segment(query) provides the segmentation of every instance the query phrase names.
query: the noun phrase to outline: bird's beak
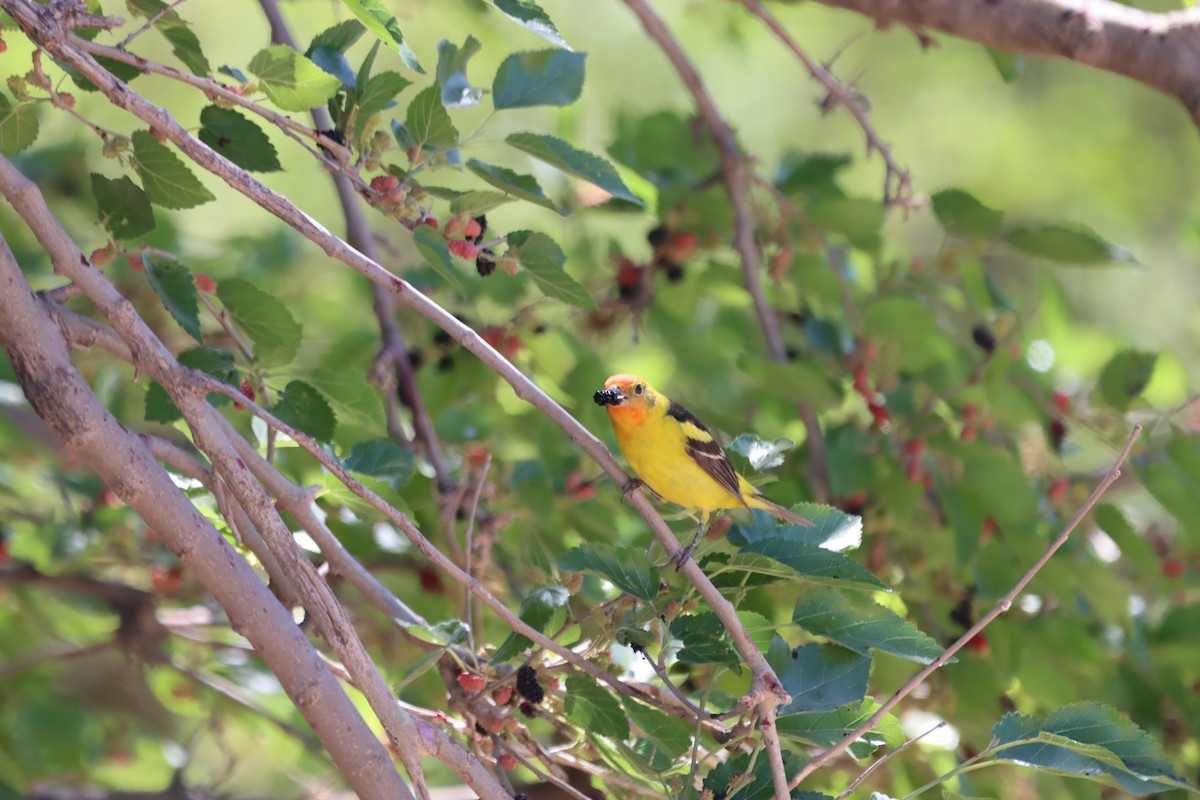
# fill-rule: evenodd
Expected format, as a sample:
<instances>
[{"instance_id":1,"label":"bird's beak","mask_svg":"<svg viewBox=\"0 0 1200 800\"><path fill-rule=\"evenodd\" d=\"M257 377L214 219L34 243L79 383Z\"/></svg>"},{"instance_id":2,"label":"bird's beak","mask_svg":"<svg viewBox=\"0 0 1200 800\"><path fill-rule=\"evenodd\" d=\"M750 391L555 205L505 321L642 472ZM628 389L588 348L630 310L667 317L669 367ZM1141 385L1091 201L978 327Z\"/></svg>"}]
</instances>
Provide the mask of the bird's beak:
<instances>
[{"instance_id":1,"label":"bird's beak","mask_svg":"<svg viewBox=\"0 0 1200 800\"><path fill-rule=\"evenodd\" d=\"M602 406L618 406L624 401L625 397L618 387L614 386L603 390L595 392L593 398L596 404Z\"/></svg>"}]
</instances>

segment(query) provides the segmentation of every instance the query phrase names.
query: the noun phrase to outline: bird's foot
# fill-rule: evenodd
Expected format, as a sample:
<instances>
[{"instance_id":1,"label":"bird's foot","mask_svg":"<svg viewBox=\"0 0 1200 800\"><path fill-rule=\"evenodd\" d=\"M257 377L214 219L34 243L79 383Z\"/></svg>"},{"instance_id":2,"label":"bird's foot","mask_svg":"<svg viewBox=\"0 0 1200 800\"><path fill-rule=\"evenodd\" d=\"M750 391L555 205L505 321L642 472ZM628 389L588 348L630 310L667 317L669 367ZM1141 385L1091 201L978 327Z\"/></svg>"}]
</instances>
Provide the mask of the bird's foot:
<instances>
[{"instance_id":1,"label":"bird's foot","mask_svg":"<svg viewBox=\"0 0 1200 800\"><path fill-rule=\"evenodd\" d=\"M633 493L639 489L646 488L646 484L640 479L636 478L632 478L622 487L622 494L625 500L629 501Z\"/></svg>"},{"instance_id":2,"label":"bird's foot","mask_svg":"<svg viewBox=\"0 0 1200 800\"><path fill-rule=\"evenodd\" d=\"M674 566L677 572L681 571L683 566L691 557L695 551L698 543L698 539L687 546L677 551L670 558L668 563Z\"/></svg>"}]
</instances>

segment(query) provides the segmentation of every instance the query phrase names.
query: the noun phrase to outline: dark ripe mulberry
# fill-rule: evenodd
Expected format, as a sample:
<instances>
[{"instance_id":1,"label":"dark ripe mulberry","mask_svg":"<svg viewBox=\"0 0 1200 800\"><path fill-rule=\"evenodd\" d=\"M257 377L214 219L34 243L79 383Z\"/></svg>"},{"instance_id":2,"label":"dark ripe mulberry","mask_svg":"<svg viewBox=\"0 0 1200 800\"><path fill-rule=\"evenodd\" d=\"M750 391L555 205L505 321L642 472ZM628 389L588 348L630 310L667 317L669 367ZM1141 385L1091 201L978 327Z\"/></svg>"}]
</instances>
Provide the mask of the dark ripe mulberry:
<instances>
[{"instance_id":1,"label":"dark ripe mulberry","mask_svg":"<svg viewBox=\"0 0 1200 800\"><path fill-rule=\"evenodd\" d=\"M972 328L971 334L973 342L989 356L995 351L997 343L994 333L985 325L977 325Z\"/></svg>"},{"instance_id":2,"label":"dark ripe mulberry","mask_svg":"<svg viewBox=\"0 0 1200 800\"><path fill-rule=\"evenodd\" d=\"M488 249L480 252L475 261L475 265L478 273L482 276L486 277L492 274L496 268L496 262L492 257L492 251Z\"/></svg>"},{"instance_id":3,"label":"dark ripe mulberry","mask_svg":"<svg viewBox=\"0 0 1200 800\"><path fill-rule=\"evenodd\" d=\"M482 736L486 736L489 734L484 727L477 721L474 725L474 729L476 733Z\"/></svg>"},{"instance_id":4,"label":"dark ripe mulberry","mask_svg":"<svg viewBox=\"0 0 1200 800\"><path fill-rule=\"evenodd\" d=\"M537 673L535 668L529 665L523 665L516 672L516 687L519 694L527 700L534 704L541 703L544 698L544 691L537 678Z\"/></svg>"},{"instance_id":5,"label":"dark ripe mulberry","mask_svg":"<svg viewBox=\"0 0 1200 800\"><path fill-rule=\"evenodd\" d=\"M665 244L670 236L670 232L665 225L659 225L648 232L647 237L648 242L652 247L657 248Z\"/></svg>"},{"instance_id":6,"label":"dark ripe mulberry","mask_svg":"<svg viewBox=\"0 0 1200 800\"><path fill-rule=\"evenodd\" d=\"M684 276L684 270L682 266L672 264L668 264L665 269L665 274L669 282L680 282Z\"/></svg>"},{"instance_id":7,"label":"dark ripe mulberry","mask_svg":"<svg viewBox=\"0 0 1200 800\"><path fill-rule=\"evenodd\" d=\"M487 230L488 225L486 215L482 214L472 219L473 225L468 225L466 238L476 244L482 241ZM477 226L478 230L474 230Z\"/></svg>"},{"instance_id":8,"label":"dark ripe mulberry","mask_svg":"<svg viewBox=\"0 0 1200 800\"><path fill-rule=\"evenodd\" d=\"M963 597L952 609L949 614L951 621L957 624L965 630L970 628L974 623L971 598L967 597Z\"/></svg>"},{"instance_id":9,"label":"dark ripe mulberry","mask_svg":"<svg viewBox=\"0 0 1200 800\"><path fill-rule=\"evenodd\" d=\"M537 711L534 705L526 701L522 701L518 707L521 714L527 718L531 719L537 716Z\"/></svg>"}]
</instances>

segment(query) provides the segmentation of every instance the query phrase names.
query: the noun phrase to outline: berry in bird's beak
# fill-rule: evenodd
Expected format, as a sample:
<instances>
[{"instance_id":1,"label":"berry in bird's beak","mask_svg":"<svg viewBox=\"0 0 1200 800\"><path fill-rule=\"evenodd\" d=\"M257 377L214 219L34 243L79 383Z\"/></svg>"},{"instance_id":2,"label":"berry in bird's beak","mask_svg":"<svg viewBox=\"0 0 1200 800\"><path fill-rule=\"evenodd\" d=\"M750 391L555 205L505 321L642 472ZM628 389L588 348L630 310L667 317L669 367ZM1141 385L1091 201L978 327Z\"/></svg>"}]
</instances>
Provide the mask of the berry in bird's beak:
<instances>
[{"instance_id":1,"label":"berry in bird's beak","mask_svg":"<svg viewBox=\"0 0 1200 800\"><path fill-rule=\"evenodd\" d=\"M616 406L621 404L625 398L619 388L615 386L594 393L593 399L596 404L602 406Z\"/></svg>"}]
</instances>

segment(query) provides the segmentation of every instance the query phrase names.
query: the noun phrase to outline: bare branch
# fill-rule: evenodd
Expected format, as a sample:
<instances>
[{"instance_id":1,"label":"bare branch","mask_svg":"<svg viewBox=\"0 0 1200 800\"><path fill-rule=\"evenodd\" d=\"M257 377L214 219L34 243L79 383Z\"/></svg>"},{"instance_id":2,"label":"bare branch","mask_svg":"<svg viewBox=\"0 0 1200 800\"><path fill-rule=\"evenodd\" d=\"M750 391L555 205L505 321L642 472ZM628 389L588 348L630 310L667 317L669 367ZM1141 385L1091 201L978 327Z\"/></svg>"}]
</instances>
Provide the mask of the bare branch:
<instances>
[{"instance_id":1,"label":"bare branch","mask_svg":"<svg viewBox=\"0 0 1200 800\"><path fill-rule=\"evenodd\" d=\"M913 691L997 617L1008 610L1017 597L1064 543L1109 488L1121 476L1121 467L1129 455L1142 430L1142 425L1136 425L1110 470L1099 483L1093 493L1039 558L1006 595L986 614L940 655L899 689L868 719L833 745L813 758L792 780L790 785L795 788L809 775L839 754L878 724L888 712Z\"/></svg>"},{"instance_id":2,"label":"bare branch","mask_svg":"<svg viewBox=\"0 0 1200 800\"><path fill-rule=\"evenodd\" d=\"M1200 9L1193 8L1161 13L1145 11L1110 0L1006 0L1002 2L976 2L968 0L816 0L822 4L851 10L872 18L882 28L898 23L913 29L933 29L1007 51L1064 58L1133 79L1179 100L1195 123L1200 127L1200 49L1195 45L1200 24Z\"/></svg>"}]
</instances>

